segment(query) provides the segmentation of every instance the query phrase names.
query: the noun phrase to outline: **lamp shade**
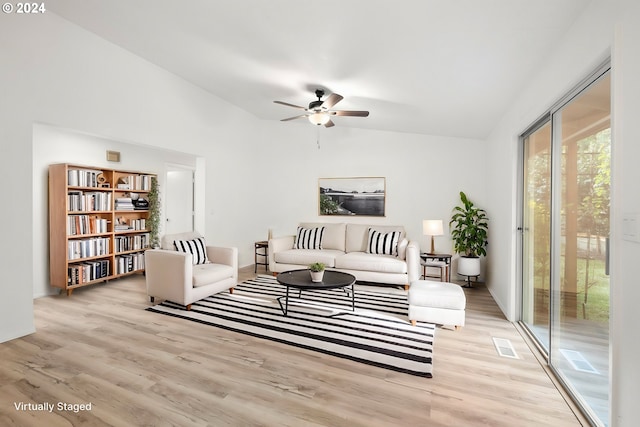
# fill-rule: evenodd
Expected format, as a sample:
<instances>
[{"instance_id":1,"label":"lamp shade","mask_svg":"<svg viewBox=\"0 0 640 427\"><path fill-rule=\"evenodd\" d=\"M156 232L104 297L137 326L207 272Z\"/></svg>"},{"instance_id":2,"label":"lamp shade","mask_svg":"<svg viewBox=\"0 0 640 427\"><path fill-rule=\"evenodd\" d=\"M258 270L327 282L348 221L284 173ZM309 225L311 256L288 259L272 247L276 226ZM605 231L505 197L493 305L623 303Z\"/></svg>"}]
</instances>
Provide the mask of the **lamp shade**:
<instances>
[{"instance_id":1,"label":"lamp shade","mask_svg":"<svg viewBox=\"0 0 640 427\"><path fill-rule=\"evenodd\" d=\"M423 220L423 234L429 236L440 236L444 234L443 229L443 220Z\"/></svg>"},{"instance_id":2,"label":"lamp shade","mask_svg":"<svg viewBox=\"0 0 640 427\"><path fill-rule=\"evenodd\" d=\"M329 115L326 114L322 112L316 112L308 116L308 120L313 124L318 125L323 125L327 123L330 119Z\"/></svg>"}]
</instances>

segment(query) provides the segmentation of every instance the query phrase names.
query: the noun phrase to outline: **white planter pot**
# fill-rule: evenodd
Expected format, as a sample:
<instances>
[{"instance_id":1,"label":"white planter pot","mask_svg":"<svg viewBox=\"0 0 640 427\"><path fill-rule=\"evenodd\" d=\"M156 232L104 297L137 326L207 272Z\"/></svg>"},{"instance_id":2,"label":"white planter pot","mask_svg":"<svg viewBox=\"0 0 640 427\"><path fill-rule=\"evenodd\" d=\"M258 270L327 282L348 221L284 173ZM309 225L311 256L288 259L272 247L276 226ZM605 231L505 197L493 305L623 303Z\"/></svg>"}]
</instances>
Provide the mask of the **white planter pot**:
<instances>
[{"instance_id":1,"label":"white planter pot","mask_svg":"<svg viewBox=\"0 0 640 427\"><path fill-rule=\"evenodd\" d=\"M324 273L324 269L323 271L317 272L310 271L311 278L312 282L322 282Z\"/></svg>"},{"instance_id":2,"label":"white planter pot","mask_svg":"<svg viewBox=\"0 0 640 427\"><path fill-rule=\"evenodd\" d=\"M458 274L465 276L480 276L480 258L474 257L465 257L461 256L458 260Z\"/></svg>"}]
</instances>

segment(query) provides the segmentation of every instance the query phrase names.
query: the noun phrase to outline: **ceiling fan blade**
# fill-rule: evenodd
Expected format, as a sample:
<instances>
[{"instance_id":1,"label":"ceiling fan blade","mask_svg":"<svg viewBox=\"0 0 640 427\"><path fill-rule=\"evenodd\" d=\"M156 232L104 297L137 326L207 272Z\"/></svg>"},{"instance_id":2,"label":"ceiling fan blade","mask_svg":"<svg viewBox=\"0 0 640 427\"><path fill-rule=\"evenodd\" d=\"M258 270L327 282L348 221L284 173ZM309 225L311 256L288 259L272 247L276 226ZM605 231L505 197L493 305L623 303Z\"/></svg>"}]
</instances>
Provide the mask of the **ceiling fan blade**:
<instances>
[{"instance_id":1,"label":"ceiling fan blade","mask_svg":"<svg viewBox=\"0 0 640 427\"><path fill-rule=\"evenodd\" d=\"M343 116L367 117L370 113L367 111L359 111L343 110L340 110L336 111L332 111L328 112L332 115L341 116Z\"/></svg>"},{"instance_id":2,"label":"ceiling fan blade","mask_svg":"<svg viewBox=\"0 0 640 427\"><path fill-rule=\"evenodd\" d=\"M307 115L300 115L298 116L290 117L288 118L282 119L279 121L288 121L307 117Z\"/></svg>"},{"instance_id":3,"label":"ceiling fan blade","mask_svg":"<svg viewBox=\"0 0 640 427\"><path fill-rule=\"evenodd\" d=\"M333 93L322 103L321 107L325 109L329 109L342 100L343 98L342 96L334 93Z\"/></svg>"},{"instance_id":4,"label":"ceiling fan blade","mask_svg":"<svg viewBox=\"0 0 640 427\"><path fill-rule=\"evenodd\" d=\"M331 127L335 126L334 122L330 120L324 125L324 126L328 128Z\"/></svg>"},{"instance_id":5,"label":"ceiling fan blade","mask_svg":"<svg viewBox=\"0 0 640 427\"><path fill-rule=\"evenodd\" d=\"M291 107L299 109L306 110L306 108L301 106L299 106L292 104L280 101L272 101L275 103Z\"/></svg>"}]
</instances>

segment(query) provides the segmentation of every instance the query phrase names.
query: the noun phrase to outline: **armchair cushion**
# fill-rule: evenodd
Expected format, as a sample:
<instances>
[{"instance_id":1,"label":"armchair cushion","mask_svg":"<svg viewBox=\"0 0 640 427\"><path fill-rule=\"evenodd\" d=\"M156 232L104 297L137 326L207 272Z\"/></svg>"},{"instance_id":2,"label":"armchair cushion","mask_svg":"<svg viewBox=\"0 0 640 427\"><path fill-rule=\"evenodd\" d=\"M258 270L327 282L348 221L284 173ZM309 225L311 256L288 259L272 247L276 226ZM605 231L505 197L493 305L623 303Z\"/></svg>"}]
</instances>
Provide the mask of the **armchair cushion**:
<instances>
[{"instance_id":1,"label":"armchair cushion","mask_svg":"<svg viewBox=\"0 0 640 427\"><path fill-rule=\"evenodd\" d=\"M200 237L192 240L174 240L173 244L178 252L189 253L192 255L192 261L193 265L206 264L210 262L207 256L206 246L204 238Z\"/></svg>"},{"instance_id":2,"label":"armchair cushion","mask_svg":"<svg viewBox=\"0 0 640 427\"><path fill-rule=\"evenodd\" d=\"M221 281L228 278L233 278L234 274L234 270L232 266L220 264L215 264L200 265L194 265L192 273L192 283L194 288Z\"/></svg>"}]
</instances>

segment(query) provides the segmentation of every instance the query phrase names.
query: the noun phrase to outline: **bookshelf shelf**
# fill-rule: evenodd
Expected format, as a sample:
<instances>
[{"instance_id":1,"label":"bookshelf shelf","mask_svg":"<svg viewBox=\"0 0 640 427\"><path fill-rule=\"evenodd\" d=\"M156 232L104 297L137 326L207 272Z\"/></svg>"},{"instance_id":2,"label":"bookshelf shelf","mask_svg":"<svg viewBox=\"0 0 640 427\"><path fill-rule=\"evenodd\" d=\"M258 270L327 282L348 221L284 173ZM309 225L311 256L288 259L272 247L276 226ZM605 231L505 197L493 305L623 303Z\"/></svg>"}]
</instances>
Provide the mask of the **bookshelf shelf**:
<instances>
[{"instance_id":1,"label":"bookshelf shelf","mask_svg":"<svg viewBox=\"0 0 640 427\"><path fill-rule=\"evenodd\" d=\"M151 186L151 179L157 175L143 172L124 171L73 164L51 164L49 168L49 225L50 257L50 284L71 295L73 289L144 271L144 251L149 248L150 237L145 222L150 213L148 209L134 209L135 205L140 206L140 199L146 200Z\"/></svg>"},{"instance_id":2,"label":"bookshelf shelf","mask_svg":"<svg viewBox=\"0 0 640 427\"><path fill-rule=\"evenodd\" d=\"M113 233L116 235L124 235L138 233L149 233L149 230L120 230L122 231L117 231Z\"/></svg>"}]
</instances>

